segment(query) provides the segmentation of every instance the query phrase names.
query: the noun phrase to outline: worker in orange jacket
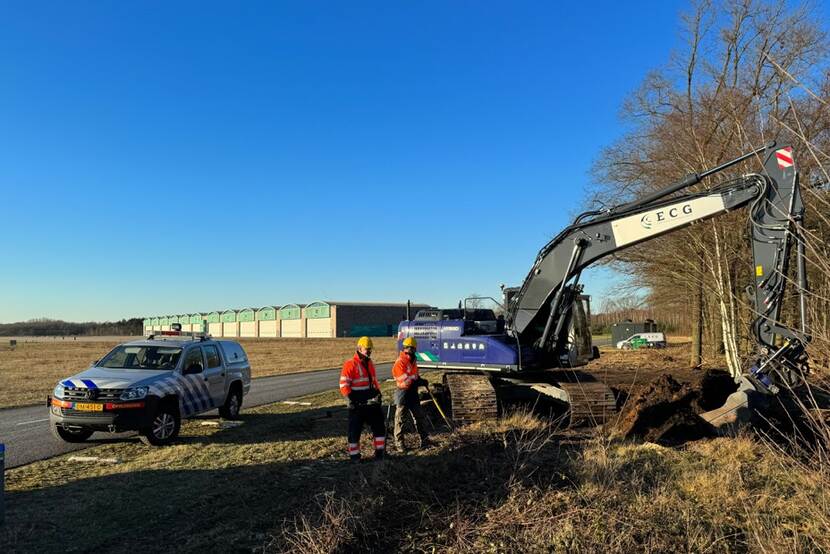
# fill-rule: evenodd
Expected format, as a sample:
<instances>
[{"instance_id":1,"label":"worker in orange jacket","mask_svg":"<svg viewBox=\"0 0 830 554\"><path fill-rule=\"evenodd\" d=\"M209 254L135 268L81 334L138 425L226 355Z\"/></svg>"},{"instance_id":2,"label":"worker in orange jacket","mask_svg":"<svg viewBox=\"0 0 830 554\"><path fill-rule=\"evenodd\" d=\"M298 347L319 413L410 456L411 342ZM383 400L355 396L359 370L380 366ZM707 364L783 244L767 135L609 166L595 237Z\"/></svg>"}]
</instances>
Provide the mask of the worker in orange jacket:
<instances>
[{"instance_id":1,"label":"worker in orange jacket","mask_svg":"<svg viewBox=\"0 0 830 554\"><path fill-rule=\"evenodd\" d=\"M407 449L404 441L403 426L406 412L410 413L417 431L420 436L420 447L425 448L429 446L429 441L423 412L421 408L418 393L418 386L428 386L428 382L420 377L415 355L417 350L417 340L413 337L409 337L403 340L403 348L392 369L392 374L396 382L397 388L394 399L396 407L394 425L394 437L396 449L404 453Z\"/></svg>"},{"instance_id":2,"label":"worker in orange jacket","mask_svg":"<svg viewBox=\"0 0 830 554\"><path fill-rule=\"evenodd\" d=\"M355 356L344 363L340 378L340 392L347 399L348 413L348 424L347 437L349 458L354 462L359 462L361 458L360 449L360 437L364 425L368 424L372 429L375 454L374 460L382 460L384 455L386 427L381 407L381 394L374 365L370 358L373 346L372 340L368 337L362 337L358 340Z\"/></svg>"}]
</instances>

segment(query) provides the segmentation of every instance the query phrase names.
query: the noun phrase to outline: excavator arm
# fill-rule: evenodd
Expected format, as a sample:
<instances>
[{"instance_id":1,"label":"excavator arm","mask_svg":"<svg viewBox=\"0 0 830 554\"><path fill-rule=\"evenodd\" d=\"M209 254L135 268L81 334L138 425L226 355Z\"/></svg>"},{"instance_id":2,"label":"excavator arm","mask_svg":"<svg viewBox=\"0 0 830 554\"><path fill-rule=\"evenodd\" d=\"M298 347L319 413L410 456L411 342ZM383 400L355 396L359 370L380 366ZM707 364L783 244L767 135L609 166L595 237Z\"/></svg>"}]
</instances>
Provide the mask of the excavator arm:
<instances>
[{"instance_id":1,"label":"excavator arm","mask_svg":"<svg viewBox=\"0 0 830 554\"><path fill-rule=\"evenodd\" d=\"M752 327L754 337L759 347L759 360L751 372L756 388L774 391L776 385L792 385L805 370L804 346L809 339L805 334L804 291L806 284L802 246L798 248L798 276L801 286L802 329L798 331L782 325L779 320L791 248L797 241L797 225L803 218L804 209L799 190L798 177L790 147L776 148L774 142L700 174L691 174L679 182L639 200L604 211L586 212L541 249L532 268L519 291L511 299L507 312L507 330L523 345L532 345L556 364L567 359L568 331L573 306L582 288L578 283L582 270L597 261L623 249L686 227L695 223L751 204L750 225L756 281L752 291L757 317ZM704 178L755 156L762 156L764 173L745 175L702 192L670 196L699 182Z\"/></svg>"}]
</instances>

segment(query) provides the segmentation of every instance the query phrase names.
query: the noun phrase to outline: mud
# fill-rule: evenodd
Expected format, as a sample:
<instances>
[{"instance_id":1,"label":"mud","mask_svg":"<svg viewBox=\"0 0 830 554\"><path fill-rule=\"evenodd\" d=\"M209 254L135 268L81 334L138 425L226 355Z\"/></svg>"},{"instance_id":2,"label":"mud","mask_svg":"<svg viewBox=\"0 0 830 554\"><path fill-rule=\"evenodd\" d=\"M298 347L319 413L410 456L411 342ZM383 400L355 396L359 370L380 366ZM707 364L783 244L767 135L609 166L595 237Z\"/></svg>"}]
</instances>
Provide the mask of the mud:
<instances>
[{"instance_id":1,"label":"mud","mask_svg":"<svg viewBox=\"0 0 830 554\"><path fill-rule=\"evenodd\" d=\"M615 430L620 435L626 438L635 438L669 446L675 446L690 441L716 436L715 430L697 415L722 405L728 395L736 389L735 384L726 372L715 370L709 370L701 375L695 382L680 382L671 375L663 373L635 394L626 402Z\"/></svg>"}]
</instances>

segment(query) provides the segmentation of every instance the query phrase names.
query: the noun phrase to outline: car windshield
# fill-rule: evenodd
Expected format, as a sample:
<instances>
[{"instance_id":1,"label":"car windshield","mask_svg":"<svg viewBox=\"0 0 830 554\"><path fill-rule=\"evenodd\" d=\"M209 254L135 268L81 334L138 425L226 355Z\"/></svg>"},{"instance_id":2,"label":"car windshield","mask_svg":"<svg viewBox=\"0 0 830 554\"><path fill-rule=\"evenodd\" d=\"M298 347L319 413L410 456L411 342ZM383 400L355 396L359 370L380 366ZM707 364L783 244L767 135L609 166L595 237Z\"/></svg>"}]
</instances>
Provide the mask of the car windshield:
<instances>
[{"instance_id":1,"label":"car windshield","mask_svg":"<svg viewBox=\"0 0 830 554\"><path fill-rule=\"evenodd\" d=\"M118 369L129 369L170 370L175 369L182 352L181 348L162 346L129 346L123 345L117 347L113 350L96 365L100 367Z\"/></svg>"}]
</instances>

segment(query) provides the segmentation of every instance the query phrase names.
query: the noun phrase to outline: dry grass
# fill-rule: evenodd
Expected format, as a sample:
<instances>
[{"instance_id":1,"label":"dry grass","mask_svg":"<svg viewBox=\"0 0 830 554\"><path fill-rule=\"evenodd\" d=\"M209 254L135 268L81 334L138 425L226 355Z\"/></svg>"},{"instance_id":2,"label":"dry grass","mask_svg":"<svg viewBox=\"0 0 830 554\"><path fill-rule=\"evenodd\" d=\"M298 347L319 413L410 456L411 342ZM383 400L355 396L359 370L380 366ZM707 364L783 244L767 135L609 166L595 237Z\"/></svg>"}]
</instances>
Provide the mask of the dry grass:
<instances>
[{"instance_id":1,"label":"dry grass","mask_svg":"<svg viewBox=\"0 0 830 554\"><path fill-rule=\"evenodd\" d=\"M830 469L820 451L805 450L749 435L697 442L679 450L612 439L600 431L565 431L527 412L516 412L501 420L470 425L452 433L442 429L434 434L436 447L382 463L349 464L344 453L346 415L336 391L307 397L312 407L273 404L245 412L243 427L226 429L204 426L199 419L184 423L181 441L170 447L153 450L130 438L93 447L83 454L122 460L116 466L69 462L69 454L7 471L7 523L0 531L3 552L42 551L62 541L67 529L86 529L72 538L75 550L131 551L158 548L158 528L165 526L164 548L171 552L215 551L312 552L396 551L405 552L813 552L830 550ZM363 448L370 451L369 437L364 435ZM658 355L650 351L628 359ZM384 383L386 399L393 384Z\"/></svg>"},{"instance_id":2,"label":"dry grass","mask_svg":"<svg viewBox=\"0 0 830 554\"><path fill-rule=\"evenodd\" d=\"M118 465L71 463L67 455L7 471L7 523L0 533L5 552L41 551L61 541L66 529L86 529L73 537L72 547L78 550L131 551L158 548L158 527L165 525L165 549L171 552L214 551L316 552L320 553L366 551L441 552L809 552L830 550L830 479L826 468L796 460L749 436L704 441L679 449L610 440L598 432L568 433L523 411L498 421L471 425L451 434L443 429L434 435L437 447L382 463L348 464L344 451L345 413L336 392L307 397L313 407L274 404L245 412L243 427L224 429L202 426L200 419L185 423L179 444L155 450L130 439L90 448L83 454L120 460ZM55 507L60 506L60 519L54 519Z\"/></svg>"},{"instance_id":3,"label":"dry grass","mask_svg":"<svg viewBox=\"0 0 830 554\"><path fill-rule=\"evenodd\" d=\"M0 349L0 408L35 404L43 401L58 381L81 371L93 361L100 358L126 338L112 338L101 341L85 341L57 340L19 343L15 349L10 349L7 342ZM353 352L356 339L348 338L320 339L241 339L242 343L250 358L253 376L257 377L340 366ZM390 337L373 338L375 349L373 357L378 362L393 361L395 356L395 339Z\"/></svg>"}]
</instances>

